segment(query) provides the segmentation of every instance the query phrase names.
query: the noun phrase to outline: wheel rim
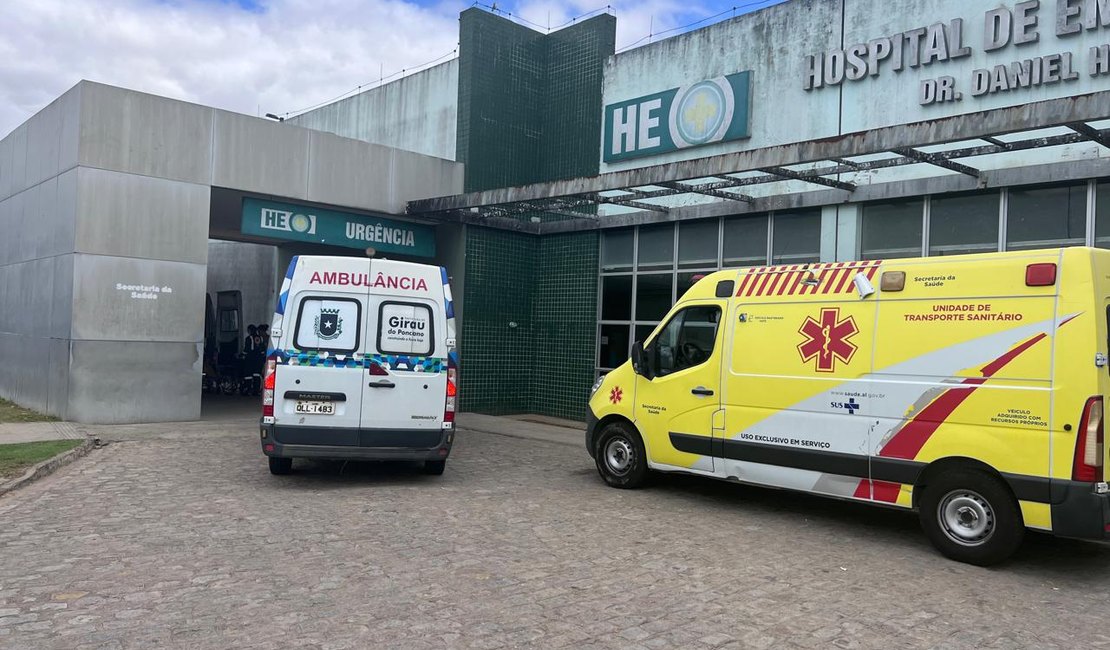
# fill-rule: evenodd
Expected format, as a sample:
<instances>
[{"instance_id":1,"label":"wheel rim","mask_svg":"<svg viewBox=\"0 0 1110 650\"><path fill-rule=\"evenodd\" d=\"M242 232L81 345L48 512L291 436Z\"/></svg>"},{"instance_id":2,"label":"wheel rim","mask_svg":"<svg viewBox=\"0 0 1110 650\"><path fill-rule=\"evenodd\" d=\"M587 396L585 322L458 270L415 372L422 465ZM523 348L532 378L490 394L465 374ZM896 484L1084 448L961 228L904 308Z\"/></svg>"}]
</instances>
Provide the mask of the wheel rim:
<instances>
[{"instance_id":1,"label":"wheel rim","mask_svg":"<svg viewBox=\"0 0 1110 650\"><path fill-rule=\"evenodd\" d=\"M608 468L611 472L617 475L623 475L630 471L633 463L634 455L634 451L631 444L627 439L618 437L610 440L606 446L605 453L605 461Z\"/></svg>"},{"instance_id":2,"label":"wheel rim","mask_svg":"<svg viewBox=\"0 0 1110 650\"><path fill-rule=\"evenodd\" d=\"M995 515L989 502L976 492L964 489L949 492L938 504L938 519L946 536L955 543L966 546L976 546L985 543L993 534L995 527Z\"/></svg>"}]
</instances>

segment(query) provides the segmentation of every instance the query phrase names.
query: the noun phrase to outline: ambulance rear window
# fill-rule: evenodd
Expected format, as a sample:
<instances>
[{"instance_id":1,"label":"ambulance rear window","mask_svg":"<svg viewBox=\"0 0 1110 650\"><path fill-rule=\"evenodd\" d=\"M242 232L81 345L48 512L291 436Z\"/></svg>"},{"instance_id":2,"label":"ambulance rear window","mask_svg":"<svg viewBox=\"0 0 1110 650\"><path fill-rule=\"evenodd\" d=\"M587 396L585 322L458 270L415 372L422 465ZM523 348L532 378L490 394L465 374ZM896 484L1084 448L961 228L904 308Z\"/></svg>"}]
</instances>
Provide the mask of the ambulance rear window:
<instances>
[{"instance_id":1,"label":"ambulance rear window","mask_svg":"<svg viewBox=\"0 0 1110 650\"><path fill-rule=\"evenodd\" d=\"M342 354L353 353L359 349L361 314L361 304L357 299L308 296L301 300L299 307L293 345L297 350L327 352Z\"/></svg>"},{"instance_id":2,"label":"ambulance rear window","mask_svg":"<svg viewBox=\"0 0 1110 650\"><path fill-rule=\"evenodd\" d=\"M381 304L379 311L377 342L378 352L384 354L397 354L423 356L431 355L434 348L434 324L432 309L426 304L397 301L386 301Z\"/></svg>"}]
</instances>

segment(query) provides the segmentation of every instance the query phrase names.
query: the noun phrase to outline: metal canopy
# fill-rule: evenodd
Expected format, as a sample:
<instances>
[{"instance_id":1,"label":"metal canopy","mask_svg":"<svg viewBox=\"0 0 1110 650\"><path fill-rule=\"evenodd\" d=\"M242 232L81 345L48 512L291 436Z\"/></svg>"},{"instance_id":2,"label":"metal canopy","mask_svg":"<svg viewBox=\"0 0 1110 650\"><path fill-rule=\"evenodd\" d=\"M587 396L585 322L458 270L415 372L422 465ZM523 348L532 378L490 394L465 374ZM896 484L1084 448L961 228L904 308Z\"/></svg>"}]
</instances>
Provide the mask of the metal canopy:
<instances>
[{"instance_id":1,"label":"metal canopy","mask_svg":"<svg viewBox=\"0 0 1110 650\"><path fill-rule=\"evenodd\" d=\"M598 205L617 205L628 210L623 215L668 213L672 208L651 201L684 195L756 205L762 200L736 190L757 185L787 181L802 182L843 193L843 200L850 200L857 185L840 179L838 175L910 165L929 165L977 179L979 186L987 186L990 173L958 160L1091 141L1110 148L1110 129L1098 129L1088 123L1110 119L1110 91L1095 93L846 134L823 139L757 149L585 177L415 201L409 202L407 213L435 219L541 232L544 222L575 220L599 227ZM1065 133L1036 138L1035 132L1052 127L1066 127Z\"/></svg>"}]
</instances>

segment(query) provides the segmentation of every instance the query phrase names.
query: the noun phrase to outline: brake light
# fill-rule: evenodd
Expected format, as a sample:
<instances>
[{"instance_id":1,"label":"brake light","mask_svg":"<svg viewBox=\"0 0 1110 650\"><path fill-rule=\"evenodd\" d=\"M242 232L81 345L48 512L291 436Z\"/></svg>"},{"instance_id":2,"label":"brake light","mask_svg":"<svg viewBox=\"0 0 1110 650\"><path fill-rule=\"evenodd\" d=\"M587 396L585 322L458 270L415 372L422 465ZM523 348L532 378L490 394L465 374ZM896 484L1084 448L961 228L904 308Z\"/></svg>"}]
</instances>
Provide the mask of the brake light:
<instances>
[{"instance_id":1,"label":"brake light","mask_svg":"<svg viewBox=\"0 0 1110 650\"><path fill-rule=\"evenodd\" d=\"M1050 286L1054 285L1056 281L1057 267L1055 263L1037 263L1027 265L1026 274L1026 286Z\"/></svg>"},{"instance_id":2,"label":"brake light","mask_svg":"<svg viewBox=\"0 0 1110 650\"><path fill-rule=\"evenodd\" d=\"M274 411L274 397L276 381L276 359L272 357L267 359L264 373L263 384L263 417L273 417Z\"/></svg>"},{"instance_id":3,"label":"brake light","mask_svg":"<svg viewBox=\"0 0 1110 650\"><path fill-rule=\"evenodd\" d=\"M1103 460L1104 438L1103 413L1103 399L1100 395L1089 398L1085 405L1077 436L1073 466L1073 480L1084 482L1100 482L1104 480Z\"/></svg>"},{"instance_id":4,"label":"brake light","mask_svg":"<svg viewBox=\"0 0 1110 650\"><path fill-rule=\"evenodd\" d=\"M445 424L454 423L455 419L457 392L457 371L453 366L453 362L449 362L449 367L447 371L447 379L445 408L443 421Z\"/></svg>"}]
</instances>

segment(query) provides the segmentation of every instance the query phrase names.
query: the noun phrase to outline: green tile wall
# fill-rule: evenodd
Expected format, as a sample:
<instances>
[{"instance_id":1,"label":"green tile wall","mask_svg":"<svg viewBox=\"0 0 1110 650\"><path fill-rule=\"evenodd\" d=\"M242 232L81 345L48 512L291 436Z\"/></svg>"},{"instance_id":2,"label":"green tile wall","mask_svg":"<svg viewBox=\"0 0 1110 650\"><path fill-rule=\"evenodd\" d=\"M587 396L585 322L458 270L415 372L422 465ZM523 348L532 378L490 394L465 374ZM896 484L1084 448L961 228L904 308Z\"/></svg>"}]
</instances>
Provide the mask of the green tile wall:
<instances>
[{"instance_id":1,"label":"green tile wall","mask_svg":"<svg viewBox=\"0 0 1110 650\"><path fill-rule=\"evenodd\" d=\"M595 232L539 236L468 226L461 331L460 407L464 410L498 415L528 413L582 419L593 375L595 353L598 237ZM546 35L475 7L461 13L457 159L465 164L464 190L470 192L595 174L599 172L603 65L615 49L615 17L604 14ZM544 222L574 218L542 212L516 215L525 222L537 216Z\"/></svg>"},{"instance_id":2,"label":"green tile wall","mask_svg":"<svg viewBox=\"0 0 1110 650\"><path fill-rule=\"evenodd\" d=\"M536 236L468 226L466 238L465 276L460 354L460 410L497 415L529 412L532 374L531 314L537 240Z\"/></svg>"},{"instance_id":3,"label":"green tile wall","mask_svg":"<svg viewBox=\"0 0 1110 650\"><path fill-rule=\"evenodd\" d=\"M594 175L599 171L600 146L603 112L602 86L604 61L615 51L615 18L606 14L550 34L546 37L547 51L547 82L544 89L541 180L553 180Z\"/></svg>"},{"instance_id":4,"label":"green tile wall","mask_svg":"<svg viewBox=\"0 0 1110 650\"><path fill-rule=\"evenodd\" d=\"M594 367L598 253L598 238L595 232L537 236L468 226L466 242L466 277L461 341L460 406L462 410L498 415L531 413L583 420Z\"/></svg>"},{"instance_id":5,"label":"green tile wall","mask_svg":"<svg viewBox=\"0 0 1110 650\"><path fill-rule=\"evenodd\" d=\"M460 60L457 144L457 159L465 164L464 190L468 192L595 174L599 171L599 148L602 108L602 70L606 57L613 54L615 43L615 18L607 13L547 35L477 8L470 8L460 14Z\"/></svg>"},{"instance_id":6,"label":"green tile wall","mask_svg":"<svg viewBox=\"0 0 1110 650\"><path fill-rule=\"evenodd\" d=\"M532 311L534 363L536 380L532 387L531 412L584 421L589 390L594 380L599 241L597 232L539 236L539 251Z\"/></svg>"}]
</instances>

